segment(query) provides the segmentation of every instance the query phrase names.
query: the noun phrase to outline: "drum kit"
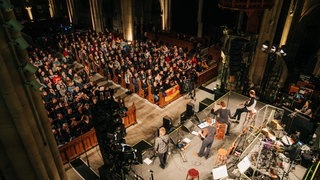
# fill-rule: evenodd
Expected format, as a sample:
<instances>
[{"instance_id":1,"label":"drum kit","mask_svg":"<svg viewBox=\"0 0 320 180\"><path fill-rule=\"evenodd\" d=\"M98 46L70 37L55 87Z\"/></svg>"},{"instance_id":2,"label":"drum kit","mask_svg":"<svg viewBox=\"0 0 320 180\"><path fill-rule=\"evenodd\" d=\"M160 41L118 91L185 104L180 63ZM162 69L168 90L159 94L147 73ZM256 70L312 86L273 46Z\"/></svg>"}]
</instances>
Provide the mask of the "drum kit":
<instances>
[{"instance_id":1,"label":"drum kit","mask_svg":"<svg viewBox=\"0 0 320 180\"><path fill-rule=\"evenodd\" d=\"M295 143L293 138L287 136L282 125L278 121L274 120L266 127L262 128L260 132L265 136L261 141L260 153L255 151L251 155L252 162L256 162L255 165L258 169L262 169L268 172L270 169L275 168L282 171L284 176L289 173L292 168L293 160L286 156L286 149L289 149L291 145ZM279 177L277 173L272 173L274 175ZM270 174L269 176L268 178L270 178ZM272 171L275 172L277 171Z\"/></svg>"}]
</instances>

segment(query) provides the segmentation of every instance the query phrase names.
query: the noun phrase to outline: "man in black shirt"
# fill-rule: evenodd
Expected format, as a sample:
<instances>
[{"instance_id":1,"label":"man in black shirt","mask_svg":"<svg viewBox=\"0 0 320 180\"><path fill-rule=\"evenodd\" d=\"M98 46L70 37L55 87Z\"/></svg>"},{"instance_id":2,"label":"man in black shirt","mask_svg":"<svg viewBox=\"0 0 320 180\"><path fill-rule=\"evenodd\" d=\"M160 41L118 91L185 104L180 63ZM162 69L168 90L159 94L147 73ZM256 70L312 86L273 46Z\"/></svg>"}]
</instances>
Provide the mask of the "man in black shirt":
<instances>
[{"instance_id":1,"label":"man in black shirt","mask_svg":"<svg viewBox=\"0 0 320 180\"><path fill-rule=\"evenodd\" d=\"M229 121L229 117L231 117L231 114L229 109L227 109L226 104L223 100L221 101L220 102L220 106L222 106L218 109L217 110L216 103L214 103L213 114L218 116L217 117L216 120L220 123L228 124L227 125L227 130L226 135L229 135L230 126L231 126Z\"/></svg>"}]
</instances>

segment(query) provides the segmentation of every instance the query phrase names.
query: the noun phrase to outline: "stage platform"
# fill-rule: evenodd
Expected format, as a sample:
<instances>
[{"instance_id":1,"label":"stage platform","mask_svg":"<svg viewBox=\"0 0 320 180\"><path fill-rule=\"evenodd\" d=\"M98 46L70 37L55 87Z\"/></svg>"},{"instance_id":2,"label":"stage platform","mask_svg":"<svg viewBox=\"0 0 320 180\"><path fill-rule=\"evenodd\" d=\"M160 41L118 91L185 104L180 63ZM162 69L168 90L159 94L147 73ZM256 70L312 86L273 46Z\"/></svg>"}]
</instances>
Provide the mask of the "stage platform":
<instances>
[{"instance_id":1,"label":"stage platform","mask_svg":"<svg viewBox=\"0 0 320 180\"><path fill-rule=\"evenodd\" d=\"M170 152L167 161L166 169L161 169L159 166L160 163L158 157L154 158L154 153L152 149L146 150L143 154L143 164L133 165L130 168L130 172L127 178L141 177L141 179L150 179L152 175L156 179L170 179L178 180L186 179L188 170L192 168L199 170L200 180L209 179L213 179L212 169L223 166L215 163L217 156L217 151L221 148L229 150L237 138L243 131L251 126L251 132L257 132L259 127L261 128L265 124L277 118L281 120L283 115L282 111L260 102L256 104L257 116L254 124L243 124L246 115L243 113L239 124L235 123L231 123L230 136L226 136L222 139L215 139L211 149L210 157L207 159L196 156L196 154L199 150L201 145L201 139L192 133L199 130L198 124L202 122L207 117L214 117L211 111L213 104L193 116L184 123L176 127L174 131L169 134L172 140L170 144ZM228 155L227 166L229 169L229 176L223 179L240 179L241 174L236 166L250 152L243 152L242 156L238 157L233 154ZM224 99L233 114L238 106L238 104L248 99L249 98L235 93L231 92L218 99L217 102ZM289 173L289 180L302 179L306 170L307 169L299 165L295 165L295 170ZM182 151L181 144L185 145L184 141L189 142L186 148ZM252 138L247 140L252 142L257 137L252 135ZM252 147L258 143L257 139L252 146ZM148 142L153 145L153 141ZM242 147L243 151L247 147Z\"/></svg>"}]
</instances>

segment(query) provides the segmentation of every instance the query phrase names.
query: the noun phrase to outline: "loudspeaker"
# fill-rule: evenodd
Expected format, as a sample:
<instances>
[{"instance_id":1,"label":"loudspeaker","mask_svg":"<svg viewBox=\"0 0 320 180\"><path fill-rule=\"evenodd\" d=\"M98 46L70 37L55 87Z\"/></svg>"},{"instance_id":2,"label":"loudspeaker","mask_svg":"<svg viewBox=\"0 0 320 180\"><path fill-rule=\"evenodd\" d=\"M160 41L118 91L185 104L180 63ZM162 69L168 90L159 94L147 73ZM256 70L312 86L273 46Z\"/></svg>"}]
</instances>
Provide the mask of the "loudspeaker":
<instances>
[{"instance_id":1,"label":"loudspeaker","mask_svg":"<svg viewBox=\"0 0 320 180\"><path fill-rule=\"evenodd\" d=\"M186 114L186 110L185 112L181 113L180 118L180 123L181 125L185 123L185 122L188 118Z\"/></svg>"},{"instance_id":2,"label":"loudspeaker","mask_svg":"<svg viewBox=\"0 0 320 180\"><path fill-rule=\"evenodd\" d=\"M164 116L163 119L163 126L166 130L167 133L170 133L172 130L173 129L172 124L172 119L168 116Z\"/></svg>"},{"instance_id":3,"label":"loudspeaker","mask_svg":"<svg viewBox=\"0 0 320 180\"><path fill-rule=\"evenodd\" d=\"M190 118L189 120L185 121L185 122L181 127L181 128L183 131L191 133L194 129L195 125Z\"/></svg>"},{"instance_id":4,"label":"loudspeaker","mask_svg":"<svg viewBox=\"0 0 320 180\"><path fill-rule=\"evenodd\" d=\"M208 112L202 111L200 112L199 112L190 117L191 120L192 118L195 122L200 123L204 122L205 120L208 116Z\"/></svg>"},{"instance_id":5,"label":"loudspeaker","mask_svg":"<svg viewBox=\"0 0 320 180\"><path fill-rule=\"evenodd\" d=\"M194 113L194 104L193 104L189 102L186 106L186 113L188 117L189 115L189 117L193 115Z\"/></svg>"},{"instance_id":6,"label":"loudspeaker","mask_svg":"<svg viewBox=\"0 0 320 180\"><path fill-rule=\"evenodd\" d=\"M180 133L179 135L180 131L179 133L180 128L180 127L176 129L169 134L169 136L171 143L175 145L176 147L178 144L181 140Z\"/></svg>"}]
</instances>

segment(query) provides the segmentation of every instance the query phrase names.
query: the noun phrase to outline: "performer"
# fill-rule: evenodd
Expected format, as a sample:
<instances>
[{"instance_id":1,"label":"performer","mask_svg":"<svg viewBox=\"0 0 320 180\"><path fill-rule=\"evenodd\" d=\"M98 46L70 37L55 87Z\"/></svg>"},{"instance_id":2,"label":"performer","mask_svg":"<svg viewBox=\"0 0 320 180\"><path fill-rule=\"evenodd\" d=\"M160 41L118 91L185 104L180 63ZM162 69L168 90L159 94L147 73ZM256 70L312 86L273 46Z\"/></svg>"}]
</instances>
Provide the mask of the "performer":
<instances>
[{"instance_id":1,"label":"performer","mask_svg":"<svg viewBox=\"0 0 320 180\"><path fill-rule=\"evenodd\" d=\"M245 105L243 106L245 107L241 108L236 109L236 110L235 114L230 118L235 119L237 120L236 123L239 123L241 115L244 112L249 112L253 110L254 110L254 109L256 105L255 95L255 91L254 90L250 90L249 93L250 99L240 104L241 105Z\"/></svg>"},{"instance_id":2,"label":"performer","mask_svg":"<svg viewBox=\"0 0 320 180\"><path fill-rule=\"evenodd\" d=\"M219 102L221 103L219 103L221 107L218 109L217 110L216 103L214 103L213 114L217 115L219 116L215 119L220 123L222 123L227 124L227 128L226 135L229 135L230 126L231 126L229 121L229 117L231 117L231 114L229 109L227 109L226 104L223 100L221 101Z\"/></svg>"},{"instance_id":3,"label":"performer","mask_svg":"<svg viewBox=\"0 0 320 180\"><path fill-rule=\"evenodd\" d=\"M160 166L163 170L165 168L166 160L168 151L169 137L166 133L166 129L163 127L162 126L159 130L159 137L156 138L155 141L154 149L156 152L159 158L160 162Z\"/></svg>"},{"instance_id":4,"label":"performer","mask_svg":"<svg viewBox=\"0 0 320 180\"><path fill-rule=\"evenodd\" d=\"M212 124L212 119L208 117L207 119L206 117L206 122L208 126L202 131L200 129L199 132L198 132L201 138L203 138L202 144L200 149L198 153L196 154L200 157L202 157L204 155L207 160L209 158L210 150L211 147L213 143L216 131L216 129Z\"/></svg>"}]
</instances>

